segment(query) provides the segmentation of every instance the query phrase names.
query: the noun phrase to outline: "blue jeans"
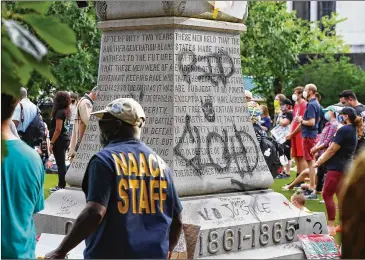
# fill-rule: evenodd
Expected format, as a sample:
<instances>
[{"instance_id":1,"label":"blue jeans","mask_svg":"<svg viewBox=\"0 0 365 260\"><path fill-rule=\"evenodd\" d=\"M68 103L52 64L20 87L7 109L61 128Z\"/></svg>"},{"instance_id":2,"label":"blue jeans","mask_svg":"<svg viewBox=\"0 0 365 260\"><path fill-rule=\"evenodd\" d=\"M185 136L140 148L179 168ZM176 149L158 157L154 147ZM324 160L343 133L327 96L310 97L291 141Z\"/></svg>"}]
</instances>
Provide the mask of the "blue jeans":
<instances>
[{"instance_id":1,"label":"blue jeans","mask_svg":"<svg viewBox=\"0 0 365 260\"><path fill-rule=\"evenodd\" d=\"M68 134L70 138L70 140L72 135L73 129L74 124L71 124L69 125Z\"/></svg>"}]
</instances>

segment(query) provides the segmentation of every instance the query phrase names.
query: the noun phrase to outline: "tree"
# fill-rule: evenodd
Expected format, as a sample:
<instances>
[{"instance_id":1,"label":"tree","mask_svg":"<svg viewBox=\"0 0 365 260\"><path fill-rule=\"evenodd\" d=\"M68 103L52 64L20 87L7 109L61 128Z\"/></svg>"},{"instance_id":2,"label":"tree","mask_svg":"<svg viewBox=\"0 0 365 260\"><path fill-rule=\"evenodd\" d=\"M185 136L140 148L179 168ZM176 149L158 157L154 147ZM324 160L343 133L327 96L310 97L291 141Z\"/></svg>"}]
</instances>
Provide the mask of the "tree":
<instances>
[{"instance_id":1,"label":"tree","mask_svg":"<svg viewBox=\"0 0 365 260\"><path fill-rule=\"evenodd\" d=\"M286 2L253 1L249 3L249 14L245 23L247 27L247 31L241 35L241 48L242 66L243 74L253 76L257 87L255 91L265 97L270 107L272 107L273 99L276 94L281 93L291 80L292 71L298 66L298 55L301 53L325 52L326 53L345 52L349 51L341 36L331 33L330 29L343 20L339 19L334 13L331 18L325 17L320 21L317 22L310 22L296 18L295 12L287 12ZM321 21L325 30L320 30L319 25Z\"/></svg>"},{"instance_id":2,"label":"tree","mask_svg":"<svg viewBox=\"0 0 365 260\"><path fill-rule=\"evenodd\" d=\"M331 55L327 55L322 58L315 58L309 63L302 66L297 70L292 73L293 82L292 86L303 85L310 83L314 83L317 87L322 97L321 104L325 107L337 103L339 99L338 98L339 93L346 89L350 89L355 92L359 100L365 103L365 72L359 67L350 63L348 57L342 56L336 59Z\"/></svg>"},{"instance_id":3,"label":"tree","mask_svg":"<svg viewBox=\"0 0 365 260\"><path fill-rule=\"evenodd\" d=\"M48 16L56 16L64 23L68 25L75 32L77 41L77 53L67 56L62 56L55 52L50 51L49 55L49 59L52 65L52 71L58 84L54 85L51 81L42 79L39 75L35 75L27 86L32 94L40 98L47 96L58 90L67 90L82 94L93 88L97 83L98 64L101 33L96 27L97 19L94 6L96 2L89 2L89 7L80 9L75 2L63 1L57 1L52 3L47 13Z\"/></svg>"},{"instance_id":4,"label":"tree","mask_svg":"<svg viewBox=\"0 0 365 260\"><path fill-rule=\"evenodd\" d=\"M17 3L2 3L2 26L1 30L2 42L2 47L1 51L2 55L1 61L2 67L2 77L1 81L2 85L2 92L13 95L18 95L21 86L25 86L30 81L33 71L35 71L48 81L56 85L57 81L51 71L48 58L48 51L44 43L58 55L64 55L77 52L76 45L76 37L72 30L66 25L60 22L57 18L43 15L47 12L49 6L49 2L19 2ZM43 44L39 39L32 34L36 34L43 42Z\"/></svg>"},{"instance_id":5,"label":"tree","mask_svg":"<svg viewBox=\"0 0 365 260\"><path fill-rule=\"evenodd\" d=\"M10 3L2 3L1 22L1 36L2 40L1 57L1 82L2 86L1 91L4 93L15 96L19 95L21 86L25 86L30 80L34 70L43 78L57 86L57 81L50 69L48 58L48 49L52 49L55 54L62 55L76 53L76 37L72 30L66 25L60 22L57 18L44 15L49 8L50 2L12 2ZM6 152L6 147L2 139L2 159ZM43 42L33 35L36 34Z\"/></svg>"}]
</instances>

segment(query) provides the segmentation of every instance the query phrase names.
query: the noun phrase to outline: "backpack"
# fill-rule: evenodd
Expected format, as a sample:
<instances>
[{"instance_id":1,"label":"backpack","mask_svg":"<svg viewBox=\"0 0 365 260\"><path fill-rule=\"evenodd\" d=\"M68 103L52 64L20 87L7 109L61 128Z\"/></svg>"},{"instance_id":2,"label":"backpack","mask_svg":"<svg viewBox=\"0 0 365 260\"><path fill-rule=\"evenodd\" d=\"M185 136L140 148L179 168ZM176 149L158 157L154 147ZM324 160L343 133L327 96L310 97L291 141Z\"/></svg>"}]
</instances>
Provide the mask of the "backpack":
<instances>
[{"instance_id":1,"label":"backpack","mask_svg":"<svg viewBox=\"0 0 365 260\"><path fill-rule=\"evenodd\" d=\"M321 134L324 128L326 123L326 119L325 119L323 111L323 107L321 105L320 108L321 108L320 112L318 126L318 134Z\"/></svg>"},{"instance_id":2,"label":"backpack","mask_svg":"<svg viewBox=\"0 0 365 260\"><path fill-rule=\"evenodd\" d=\"M35 117L30 123L25 132L19 131L19 135L22 140L30 146L32 147L36 146L40 146L45 137L45 125L41 118L39 109L37 106L37 113ZM24 112L23 105L19 102L21 109L21 123L24 123Z\"/></svg>"}]
</instances>

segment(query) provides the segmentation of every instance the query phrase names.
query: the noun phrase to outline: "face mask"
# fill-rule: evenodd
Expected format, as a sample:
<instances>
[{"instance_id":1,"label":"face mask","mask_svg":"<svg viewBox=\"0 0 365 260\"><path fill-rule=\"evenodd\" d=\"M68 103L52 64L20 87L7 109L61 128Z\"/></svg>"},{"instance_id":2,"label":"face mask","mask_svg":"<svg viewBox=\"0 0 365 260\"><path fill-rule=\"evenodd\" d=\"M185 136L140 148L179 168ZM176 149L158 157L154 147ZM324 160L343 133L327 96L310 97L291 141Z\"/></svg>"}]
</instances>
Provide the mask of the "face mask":
<instances>
[{"instance_id":1,"label":"face mask","mask_svg":"<svg viewBox=\"0 0 365 260\"><path fill-rule=\"evenodd\" d=\"M282 112L286 111L286 105L282 106L280 106L281 111L284 111Z\"/></svg>"},{"instance_id":2,"label":"face mask","mask_svg":"<svg viewBox=\"0 0 365 260\"><path fill-rule=\"evenodd\" d=\"M108 135L101 131L99 137L100 144L103 148L107 146L110 142L110 139Z\"/></svg>"},{"instance_id":3,"label":"face mask","mask_svg":"<svg viewBox=\"0 0 365 260\"><path fill-rule=\"evenodd\" d=\"M303 96L306 100L308 96L308 92L306 91L303 92Z\"/></svg>"},{"instance_id":4,"label":"face mask","mask_svg":"<svg viewBox=\"0 0 365 260\"><path fill-rule=\"evenodd\" d=\"M292 99L295 103L298 99L298 98L297 94L294 94L292 95Z\"/></svg>"},{"instance_id":5,"label":"face mask","mask_svg":"<svg viewBox=\"0 0 365 260\"><path fill-rule=\"evenodd\" d=\"M280 108L280 104L279 100L274 100L274 108L276 109Z\"/></svg>"},{"instance_id":6,"label":"face mask","mask_svg":"<svg viewBox=\"0 0 365 260\"><path fill-rule=\"evenodd\" d=\"M331 117L331 113L330 115L329 111L327 111L324 116L327 121L330 121Z\"/></svg>"}]
</instances>

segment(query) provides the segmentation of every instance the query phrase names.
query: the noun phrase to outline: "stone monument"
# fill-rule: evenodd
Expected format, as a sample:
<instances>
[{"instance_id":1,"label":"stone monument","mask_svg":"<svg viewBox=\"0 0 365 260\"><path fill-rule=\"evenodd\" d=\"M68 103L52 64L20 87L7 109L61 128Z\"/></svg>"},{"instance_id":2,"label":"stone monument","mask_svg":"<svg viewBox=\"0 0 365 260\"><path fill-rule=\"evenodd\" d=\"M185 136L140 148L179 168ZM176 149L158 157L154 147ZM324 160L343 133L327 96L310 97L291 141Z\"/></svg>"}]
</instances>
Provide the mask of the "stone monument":
<instances>
[{"instance_id":1,"label":"stone monument","mask_svg":"<svg viewBox=\"0 0 365 260\"><path fill-rule=\"evenodd\" d=\"M240 33L245 31L245 26L239 18L220 13L206 1L176 1L114 2L98 1L97 12L100 21L98 26L103 32L101 43L98 82L100 92L94 104L93 111L100 110L113 100L122 97L132 97L141 103L146 113L147 120L141 139L158 153L172 169L174 181L184 207L183 218L186 229L175 251L185 253L188 258L252 258L303 257L302 251L298 249L297 234L325 233L327 229L325 214L309 214L296 209L283 195L268 190L273 180L257 142L247 109L242 80L240 50ZM92 116L78 152L66 176L67 183L73 187L53 193L46 202L45 210L34 216L38 233L65 234L85 204L85 198L80 188L88 160L100 149L97 119ZM226 1L232 4L237 1Z\"/></svg>"}]
</instances>

